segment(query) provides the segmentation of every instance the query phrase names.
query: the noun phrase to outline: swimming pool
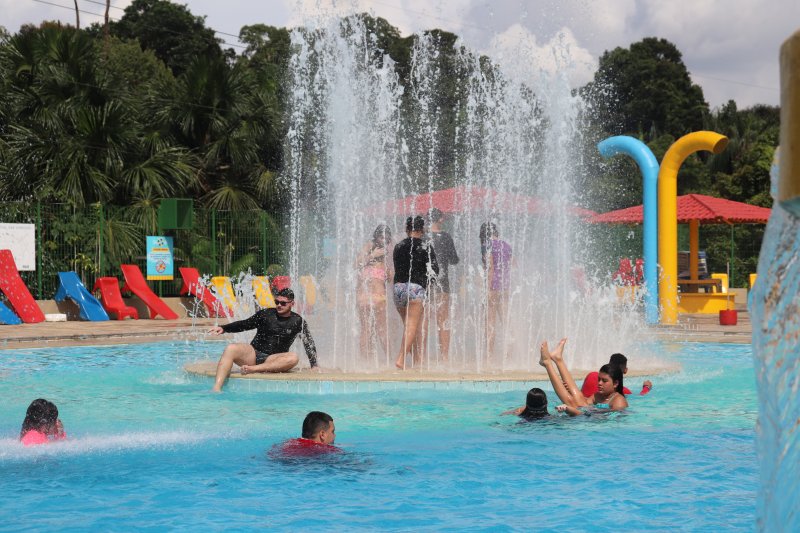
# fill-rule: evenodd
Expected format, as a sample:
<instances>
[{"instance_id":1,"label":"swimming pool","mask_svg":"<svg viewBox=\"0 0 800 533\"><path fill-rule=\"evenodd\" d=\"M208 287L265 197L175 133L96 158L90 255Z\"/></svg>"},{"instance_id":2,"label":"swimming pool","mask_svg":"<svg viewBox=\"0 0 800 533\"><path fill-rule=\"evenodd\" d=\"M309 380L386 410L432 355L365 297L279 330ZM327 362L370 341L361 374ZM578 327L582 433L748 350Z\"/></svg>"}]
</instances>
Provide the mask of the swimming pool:
<instances>
[{"instance_id":1,"label":"swimming pool","mask_svg":"<svg viewBox=\"0 0 800 533\"><path fill-rule=\"evenodd\" d=\"M164 343L141 345L0 351L0 473L3 483L0 529L74 530L303 528L364 529L492 529L648 530L754 529L758 478L755 450L756 393L750 346L705 344L664 345L662 350L683 365L681 373L654 378L655 390L647 397L633 396L628 414L519 424L515 417L500 417L499 412L523 404L526 390L493 393L470 390L381 390L363 393L316 394L231 390L221 395L209 394L211 380L189 377L181 368L185 362L219 355L220 344ZM294 463L276 461L266 454L272 445L298 435L305 413L321 409L335 416L338 443L347 451L345 456ZM27 404L39 396L56 402L70 439L67 443L24 449L16 440ZM549 384L543 385L553 406L557 400ZM632 378L628 386L637 391L642 379Z\"/></svg>"}]
</instances>

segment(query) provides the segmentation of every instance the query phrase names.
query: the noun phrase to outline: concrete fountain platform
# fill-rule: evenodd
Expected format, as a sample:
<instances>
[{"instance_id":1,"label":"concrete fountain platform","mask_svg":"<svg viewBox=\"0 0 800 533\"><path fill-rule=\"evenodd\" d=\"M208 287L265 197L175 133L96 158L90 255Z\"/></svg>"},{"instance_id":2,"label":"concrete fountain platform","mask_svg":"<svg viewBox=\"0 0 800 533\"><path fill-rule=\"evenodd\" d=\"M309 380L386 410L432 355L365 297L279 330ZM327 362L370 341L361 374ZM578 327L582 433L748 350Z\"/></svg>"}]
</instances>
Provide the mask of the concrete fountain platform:
<instances>
[{"instance_id":1,"label":"concrete fountain platform","mask_svg":"<svg viewBox=\"0 0 800 533\"><path fill-rule=\"evenodd\" d=\"M176 320L132 320L100 322L87 322L77 321L31 324L14 326L0 325L0 350L68 346L123 344L179 340L209 340L205 332L220 320L203 318L183 318ZM322 372L297 371L279 374L260 374L242 375L234 371L231 383L250 384L272 382L276 384L305 383L349 384L368 383L424 384L493 383L518 384L524 382L542 382L548 379L545 371L492 373L448 372L434 369L422 371L414 369L403 371L392 369L370 373L344 373L335 369L327 369ZM641 339L677 342L703 342L749 344L751 340L751 326L748 313L740 310L738 326L720 326L717 317L712 315L681 315L679 323L674 326L652 326L641 330ZM186 372L204 380L215 375L216 361L200 361L185 365ZM625 377L650 376L680 371L679 365L631 370ZM589 370L575 369L574 376L583 376Z\"/></svg>"},{"instance_id":2,"label":"concrete fountain platform","mask_svg":"<svg viewBox=\"0 0 800 533\"><path fill-rule=\"evenodd\" d=\"M537 372L526 372L518 371L490 373L453 372L438 370L388 370L366 373L346 373L336 369L322 369L319 373L305 369L284 373L259 373L243 375L237 371L231 373L231 379L244 380L279 381L294 381L369 382L455 382L478 381L509 382L548 381L548 377L545 371ZM215 377L217 361L198 361L184 365L184 371L198 376ZM680 370L680 365L672 365L665 364L659 367L627 372L626 378L648 376L676 372ZM573 375L582 377L591 370L575 369Z\"/></svg>"}]
</instances>

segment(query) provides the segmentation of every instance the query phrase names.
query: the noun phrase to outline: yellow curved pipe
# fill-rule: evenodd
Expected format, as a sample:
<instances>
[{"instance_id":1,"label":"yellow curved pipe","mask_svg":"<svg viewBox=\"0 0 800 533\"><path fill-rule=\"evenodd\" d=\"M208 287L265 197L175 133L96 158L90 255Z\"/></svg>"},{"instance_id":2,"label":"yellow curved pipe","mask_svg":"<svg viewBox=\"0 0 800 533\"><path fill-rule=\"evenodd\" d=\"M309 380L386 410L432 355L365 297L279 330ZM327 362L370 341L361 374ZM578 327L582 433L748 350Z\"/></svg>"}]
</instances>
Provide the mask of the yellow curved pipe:
<instances>
[{"instance_id":1,"label":"yellow curved pipe","mask_svg":"<svg viewBox=\"0 0 800 533\"><path fill-rule=\"evenodd\" d=\"M685 159L694 152L703 150L718 154L724 150L728 143L728 138L718 133L707 131L701 131L688 134L677 140L668 150L664 156L659 170L658 181L658 258L661 269L659 280L659 300L662 324L677 324L677 247L677 178L678 172Z\"/></svg>"}]
</instances>

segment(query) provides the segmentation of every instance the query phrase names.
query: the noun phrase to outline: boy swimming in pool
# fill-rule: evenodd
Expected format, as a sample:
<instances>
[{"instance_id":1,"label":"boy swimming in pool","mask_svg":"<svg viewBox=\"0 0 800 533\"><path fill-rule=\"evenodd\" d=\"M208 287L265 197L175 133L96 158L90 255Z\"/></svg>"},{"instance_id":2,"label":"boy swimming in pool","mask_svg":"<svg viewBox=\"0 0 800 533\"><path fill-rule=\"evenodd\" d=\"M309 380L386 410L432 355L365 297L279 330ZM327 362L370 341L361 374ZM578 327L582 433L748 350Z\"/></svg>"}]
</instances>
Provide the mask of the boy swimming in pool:
<instances>
[{"instance_id":1,"label":"boy swimming in pool","mask_svg":"<svg viewBox=\"0 0 800 533\"><path fill-rule=\"evenodd\" d=\"M540 363L546 370L557 395L565 403L557 407L558 412L566 412L571 416L576 416L584 413L586 408L592 406L598 409L606 409L616 411L622 410L628 407L628 403L623 392L623 374L621 369L614 365L603 365L598 372L598 391L589 398L584 397L563 361L563 350L567 339L563 338L554 351L550 352L546 341L542 342L540 349Z\"/></svg>"},{"instance_id":2,"label":"boy swimming in pool","mask_svg":"<svg viewBox=\"0 0 800 533\"><path fill-rule=\"evenodd\" d=\"M302 456L313 456L330 453L340 453L342 450L334 445L336 436L333 418L327 413L316 411L309 412L302 423L302 437L289 440L283 443L277 451L280 455L293 457Z\"/></svg>"}]
</instances>

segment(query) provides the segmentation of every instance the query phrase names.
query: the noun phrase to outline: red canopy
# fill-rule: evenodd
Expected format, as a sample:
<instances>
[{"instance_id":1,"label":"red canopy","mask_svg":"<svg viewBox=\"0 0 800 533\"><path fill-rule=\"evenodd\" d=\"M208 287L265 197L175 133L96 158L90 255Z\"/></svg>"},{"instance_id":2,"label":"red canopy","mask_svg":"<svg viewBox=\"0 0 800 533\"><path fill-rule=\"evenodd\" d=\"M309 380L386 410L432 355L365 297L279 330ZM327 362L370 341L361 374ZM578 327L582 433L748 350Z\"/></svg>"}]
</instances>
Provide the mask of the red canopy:
<instances>
[{"instance_id":1,"label":"red canopy","mask_svg":"<svg viewBox=\"0 0 800 533\"><path fill-rule=\"evenodd\" d=\"M401 214L425 213L429 209L435 207L446 213L462 213L478 211L539 214L548 213L554 208L553 204L536 197L528 196L514 193L507 193L488 188L463 186L454 188L408 196L404 198L392 200L369 207L368 212L376 212L380 211ZM568 208L570 214L582 217L596 216L595 212L575 206Z\"/></svg>"},{"instance_id":2,"label":"red canopy","mask_svg":"<svg viewBox=\"0 0 800 533\"><path fill-rule=\"evenodd\" d=\"M677 215L678 223L687 223L694 219L704 223L767 223L771 209L734 201L698 194L689 194L677 197ZM630 224L643 222L643 205L617 210L594 216L588 219L591 223L609 223Z\"/></svg>"}]
</instances>

